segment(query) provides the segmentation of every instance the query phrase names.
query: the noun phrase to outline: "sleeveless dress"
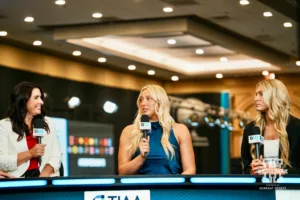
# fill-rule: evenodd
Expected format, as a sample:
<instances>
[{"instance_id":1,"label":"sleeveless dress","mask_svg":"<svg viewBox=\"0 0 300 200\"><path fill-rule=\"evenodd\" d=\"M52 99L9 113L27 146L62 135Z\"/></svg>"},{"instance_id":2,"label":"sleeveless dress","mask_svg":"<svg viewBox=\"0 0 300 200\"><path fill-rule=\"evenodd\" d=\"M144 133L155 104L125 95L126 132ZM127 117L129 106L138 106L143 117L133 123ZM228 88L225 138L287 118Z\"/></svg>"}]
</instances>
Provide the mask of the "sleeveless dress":
<instances>
[{"instance_id":1,"label":"sleeveless dress","mask_svg":"<svg viewBox=\"0 0 300 200\"><path fill-rule=\"evenodd\" d=\"M150 138L150 152L147 157L147 158L144 163L138 171L137 173L140 174L181 174L183 170L182 169L181 162L179 145L174 134L173 130L171 130L169 140L174 149L175 153L174 157L171 160L167 158L167 157L161 143L162 133L163 135L163 129L159 122L151 122L151 133L149 134ZM134 158L141 154L139 148L135 153L133 157Z\"/></svg>"}]
</instances>

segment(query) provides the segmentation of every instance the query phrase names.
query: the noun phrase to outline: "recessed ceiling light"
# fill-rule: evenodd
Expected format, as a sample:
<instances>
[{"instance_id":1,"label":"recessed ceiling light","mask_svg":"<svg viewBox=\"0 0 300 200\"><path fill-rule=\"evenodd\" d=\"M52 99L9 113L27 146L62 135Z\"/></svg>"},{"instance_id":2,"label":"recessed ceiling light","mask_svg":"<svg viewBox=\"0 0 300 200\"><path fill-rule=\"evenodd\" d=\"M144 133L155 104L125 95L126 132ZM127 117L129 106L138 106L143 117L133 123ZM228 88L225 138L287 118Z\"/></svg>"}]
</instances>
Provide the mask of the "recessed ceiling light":
<instances>
[{"instance_id":1,"label":"recessed ceiling light","mask_svg":"<svg viewBox=\"0 0 300 200\"><path fill-rule=\"evenodd\" d=\"M300 66L300 61L296 61L296 65L299 66Z\"/></svg>"},{"instance_id":2,"label":"recessed ceiling light","mask_svg":"<svg viewBox=\"0 0 300 200\"><path fill-rule=\"evenodd\" d=\"M148 73L148 75L154 75L155 73L155 71L154 70L150 70L146 73Z\"/></svg>"},{"instance_id":3,"label":"recessed ceiling light","mask_svg":"<svg viewBox=\"0 0 300 200\"><path fill-rule=\"evenodd\" d=\"M266 17L270 17L273 16L271 12L265 12L262 14Z\"/></svg>"},{"instance_id":4,"label":"recessed ceiling light","mask_svg":"<svg viewBox=\"0 0 300 200\"><path fill-rule=\"evenodd\" d=\"M5 31L0 31L0 36L7 36L7 32Z\"/></svg>"},{"instance_id":5,"label":"recessed ceiling light","mask_svg":"<svg viewBox=\"0 0 300 200\"><path fill-rule=\"evenodd\" d=\"M195 53L196 51L196 54L204 54L204 50L200 49L196 49Z\"/></svg>"},{"instance_id":6,"label":"recessed ceiling light","mask_svg":"<svg viewBox=\"0 0 300 200\"><path fill-rule=\"evenodd\" d=\"M106 58L104 57L99 57L98 60L98 62L102 63L106 62Z\"/></svg>"},{"instance_id":7,"label":"recessed ceiling light","mask_svg":"<svg viewBox=\"0 0 300 200\"><path fill-rule=\"evenodd\" d=\"M289 28L287 27L292 27L292 23L288 22L286 22L283 24L285 28L286 27Z\"/></svg>"},{"instance_id":8,"label":"recessed ceiling light","mask_svg":"<svg viewBox=\"0 0 300 200\"><path fill-rule=\"evenodd\" d=\"M275 79L275 74L274 73L270 73L269 78L270 79Z\"/></svg>"},{"instance_id":9,"label":"recessed ceiling light","mask_svg":"<svg viewBox=\"0 0 300 200\"><path fill-rule=\"evenodd\" d=\"M129 65L128 68L130 70L135 70L136 68L136 66L134 65Z\"/></svg>"},{"instance_id":10,"label":"recessed ceiling light","mask_svg":"<svg viewBox=\"0 0 300 200\"><path fill-rule=\"evenodd\" d=\"M227 57L221 57L220 60L222 62L227 62L228 61Z\"/></svg>"},{"instance_id":11,"label":"recessed ceiling light","mask_svg":"<svg viewBox=\"0 0 300 200\"><path fill-rule=\"evenodd\" d=\"M34 18L30 16L27 17L23 20L26 22L33 22L34 20Z\"/></svg>"},{"instance_id":12,"label":"recessed ceiling light","mask_svg":"<svg viewBox=\"0 0 300 200\"><path fill-rule=\"evenodd\" d=\"M178 81L179 79L179 77L177 76L172 76L171 79L173 81Z\"/></svg>"},{"instance_id":13,"label":"recessed ceiling light","mask_svg":"<svg viewBox=\"0 0 300 200\"><path fill-rule=\"evenodd\" d=\"M173 12L173 8L169 7L165 7L164 6L163 11L167 13Z\"/></svg>"},{"instance_id":14,"label":"recessed ceiling light","mask_svg":"<svg viewBox=\"0 0 300 200\"><path fill-rule=\"evenodd\" d=\"M73 54L75 56L80 56L81 54L81 52L79 51L73 51L72 55Z\"/></svg>"},{"instance_id":15,"label":"recessed ceiling light","mask_svg":"<svg viewBox=\"0 0 300 200\"><path fill-rule=\"evenodd\" d=\"M65 5L65 0L56 0L55 3L57 5Z\"/></svg>"},{"instance_id":16,"label":"recessed ceiling light","mask_svg":"<svg viewBox=\"0 0 300 200\"><path fill-rule=\"evenodd\" d=\"M220 79L223 78L223 74L219 73L217 73L216 76L216 78Z\"/></svg>"},{"instance_id":17,"label":"recessed ceiling light","mask_svg":"<svg viewBox=\"0 0 300 200\"><path fill-rule=\"evenodd\" d=\"M100 13L93 13L92 17L93 15L93 18L101 18L103 15Z\"/></svg>"},{"instance_id":18,"label":"recessed ceiling light","mask_svg":"<svg viewBox=\"0 0 300 200\"><path fill-rule=\"evenodd\" d=\"M167 42L167 43L172 45L175 44L176 44L176 40L174 39L169 39Z\"/></svg>"},{"instance_id":19,"label":"recessed ceiling light","mask_svg":"<svg viewBox=\"0 0 300 200\"><path fill-rule=\"evenodd\" d=\"M33 44L34 46L38 46L42 45L42 42L38 40L34 41Z\"/></svg>"},{"instance_id":20,"label":"recessed ceiling light","mask_svg":"<svg viewBox=\"0 0 300 200\"><path fill-rule=\"evenodd\" d=\"M248 5L249 3L249 1L247 0L240 0L240 4L243 5Z\"/></svg>"},{"instance_id":21,"label":"recessed ceiling light","mask_svg":"<svg viewBox=\"0 0 300 200\"><path fill-rule=\"evenodd\" d=\"M262 75L265 76L269 75L269 72L268 71L264 71L263 70Z\"/></svg>"}]
</instances>

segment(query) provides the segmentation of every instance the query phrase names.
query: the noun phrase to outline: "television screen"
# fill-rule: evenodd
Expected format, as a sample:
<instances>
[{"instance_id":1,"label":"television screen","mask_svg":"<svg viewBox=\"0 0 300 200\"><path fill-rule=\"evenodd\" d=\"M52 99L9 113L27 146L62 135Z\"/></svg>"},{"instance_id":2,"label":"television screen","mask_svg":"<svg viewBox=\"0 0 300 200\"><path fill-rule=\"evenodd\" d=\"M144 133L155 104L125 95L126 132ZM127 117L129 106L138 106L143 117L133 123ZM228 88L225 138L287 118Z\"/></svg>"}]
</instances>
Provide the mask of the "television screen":
<instances>
[{"instance_id":1,"label":"television screen","mask_svg":"<svg viewBox=\"0 0 300 200\"><path fill-rule=\"evenodd\" d=\"M114 154L113 131L113 126L108 124L103 124L86 122L76 121L68 121L68 144L69 176L87 176L106 175L110 175L114 174L115 169L114 160Z\"/></svg>"}]
</instances>

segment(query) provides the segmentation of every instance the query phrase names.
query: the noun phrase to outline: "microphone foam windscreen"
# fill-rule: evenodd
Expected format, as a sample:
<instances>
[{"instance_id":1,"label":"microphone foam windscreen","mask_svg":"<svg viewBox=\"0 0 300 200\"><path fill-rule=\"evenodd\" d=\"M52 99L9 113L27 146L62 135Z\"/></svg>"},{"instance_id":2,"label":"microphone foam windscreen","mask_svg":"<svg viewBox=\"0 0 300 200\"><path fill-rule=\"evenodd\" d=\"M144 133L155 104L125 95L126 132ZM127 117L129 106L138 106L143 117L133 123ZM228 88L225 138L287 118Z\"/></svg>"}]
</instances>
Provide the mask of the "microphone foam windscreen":
<instances>
[{"instance_id":1,"label":"microphone foam windscreen","mask_svg":"<svg viewBox=\"0 0 300 200\"><path fill-rule=\"evenodd\" d=\"M141 120L141 122L149 122L149 116L147 115L142 115Z\"/></svg>"},{"instance_id":2,"label":"microphone foam windscreen","mask_svg":"<svg viewBox=\"0 0 300 200\"><path fill-rule=\"evenodd\" d=\"M42 119L37 117L38 118L35 118L33 122L34 126L34 128L39 129L43 129L44 128L44 124Z\"/></svg>"},{"instance_id":3,"label":"microphone foam windscreen","mask_svg":"<svg viewBox=\"0 0 300 200\"><path fill-rule=\"evenodd\" d=\"M252 126L252 135L260 135L260 128L258 126L254 126L253 128Z\"/></svg>"}]
</instances>

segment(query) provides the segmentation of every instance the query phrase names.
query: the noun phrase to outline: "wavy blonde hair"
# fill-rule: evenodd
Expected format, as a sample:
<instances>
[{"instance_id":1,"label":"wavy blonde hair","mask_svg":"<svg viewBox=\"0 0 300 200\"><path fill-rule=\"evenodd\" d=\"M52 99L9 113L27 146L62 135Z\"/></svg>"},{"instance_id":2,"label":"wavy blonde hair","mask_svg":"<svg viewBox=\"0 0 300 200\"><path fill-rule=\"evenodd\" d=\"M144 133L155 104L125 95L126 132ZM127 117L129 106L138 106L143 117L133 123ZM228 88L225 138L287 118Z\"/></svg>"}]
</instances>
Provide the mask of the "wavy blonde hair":
<instances>
[{"instance_id":1,"label":"wavy blonde hair","mask_svg":"<svg viewBox=\"0 0 300 200\"><path fill-rule=\"evenodd\" d=\"M259 82L256 86L262 88L263 95L263 99L268 108L268 112L262 112L258 111L257 114L255 124L261 129L261 135L266 126L266 114L269 118L274 124L275 131L279 138L281 155L280 156L284 163L284 167L288 166L292 167L289 161L289 145L288 136L286 131L286 127L288 122L288 120L290 113L290 100L289 95L287 89L284 84L280 81L275 79L268 80L264 80ZM251 155L254 160L255 156L254 151L255 148L253 144L250 149Z\"/></svg>"},{"instance_id":2,"label":"wavy blonde hair","mask_svg":"<svg viewBox=\"0 0 300 200\"><path fill-rule=\"evenodd\" d=\"M170 152L171 154L171 159L173 158L175 154L174 149L170 142L169 141L170 132L172 128L174 121L170 114L170 104L169 99L165 91L161 86L157 85L147 85L141 89L139 96L137 100L137 105L139 109L136 117L133 124L134 128L133 133L132 131L131 145L129 149L132 155L135 153L139 145L140 139L141 141L142 136L139 125L141 120L141 116L142 116L139 106L139 102L141 95L141 94L144 90L148 90L151 96L155 101L155 112L158 118L159 122L163 129L163 133L161 141L161 143L165 152L167 156L167 158L170 158Z\"/></svg>"}]
</instances>

